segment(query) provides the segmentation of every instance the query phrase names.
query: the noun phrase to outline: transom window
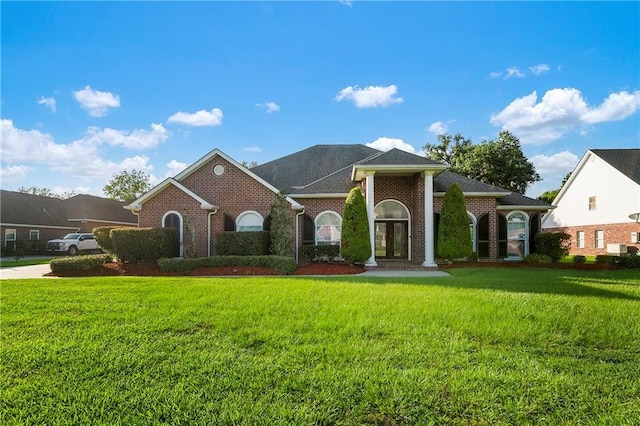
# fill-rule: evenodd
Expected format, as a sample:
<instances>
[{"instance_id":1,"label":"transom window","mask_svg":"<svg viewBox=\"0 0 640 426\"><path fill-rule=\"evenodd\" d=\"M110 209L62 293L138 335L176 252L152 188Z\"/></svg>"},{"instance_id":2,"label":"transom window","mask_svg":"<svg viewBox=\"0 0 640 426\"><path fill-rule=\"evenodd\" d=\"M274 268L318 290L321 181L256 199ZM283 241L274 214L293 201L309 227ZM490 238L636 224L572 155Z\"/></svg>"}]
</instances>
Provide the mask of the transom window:
<instances>
[{"instance_id":1,"label":"transom window","mask_svg":"<svg viewBox=\"0 0 640 426\"><path fill-rule=\"evenodd\" d=\"M374 209L374 217L377 219L408 219L409 217L406 207L397 201L391 200L387 200L378 204Z\"/></svg>"},{"instance_id":2,"label":"transom window","mask_svg":"<svg viewBox=\"0 0 640 426\"><path fill-rule=\"evenodd\" d=\"M255 211L245 211L238 216L236 220L236 230L240 232L258 232L263 231L264 220L261 214Z\"/></svg>"},{"instance_id":3,"label":"transom window","mask_svg":"<svg viewBox=\"0 0 640 426\"><path fill-rule=\"evenodd\" d=\"M320 245L339 245L341 240L342 218L336 212L330 211L325 211L318 215L315 220L315 244Z\"/></svg>"}]
</instances>

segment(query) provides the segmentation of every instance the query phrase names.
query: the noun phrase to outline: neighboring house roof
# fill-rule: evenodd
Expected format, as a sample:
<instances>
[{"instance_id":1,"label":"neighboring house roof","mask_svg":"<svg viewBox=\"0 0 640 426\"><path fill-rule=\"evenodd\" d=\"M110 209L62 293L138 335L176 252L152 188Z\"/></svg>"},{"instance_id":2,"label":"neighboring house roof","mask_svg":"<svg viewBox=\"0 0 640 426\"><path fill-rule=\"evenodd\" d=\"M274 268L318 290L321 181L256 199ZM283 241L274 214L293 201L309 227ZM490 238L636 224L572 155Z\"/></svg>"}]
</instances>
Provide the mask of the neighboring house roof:
<instances>
[{"instance_id":1,"label":"neighboring house roof","mask_svg":"<svg viewBox=\"0 0 640 426\"><path fill-rule=\"evenodd\" d=\"M640 149L592 149L590 151L608 163L636 183L640 185Z\"/></svg>"},{"instance_id":2,"label":"neighboring house roof","mask_svg":"<svg viewBox=\"0 0 640 426\"><path fill-rule=\"evenodd\" d=\"M72 222L88 221L136 225L137 218L122 208L127 203L88 195L77 195L68 199L60 199L5 190L1 190L1 221L3 225L33 226L44 227L76 229L78 225Z\"/></svg>"}]
</instances>

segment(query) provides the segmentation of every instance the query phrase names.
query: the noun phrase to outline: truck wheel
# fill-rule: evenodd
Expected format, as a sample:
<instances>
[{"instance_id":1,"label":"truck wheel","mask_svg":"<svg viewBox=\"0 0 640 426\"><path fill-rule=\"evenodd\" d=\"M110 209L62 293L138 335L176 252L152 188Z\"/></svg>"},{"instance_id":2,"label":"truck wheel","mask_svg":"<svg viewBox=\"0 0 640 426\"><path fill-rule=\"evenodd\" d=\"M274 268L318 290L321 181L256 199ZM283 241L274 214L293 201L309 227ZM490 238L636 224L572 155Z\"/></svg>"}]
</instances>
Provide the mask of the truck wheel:
<instances>
[{"instance_id":1,"label":"truck wheel","mask_svg":"<svg viewBox=\"0 0 640 426\"><path fill-rule=\"evenodd\" d=\"M68 250L68 254L71 256L75 256L78 252L78 251L77 247L72 245L73 246L70 246Z\"/></svg>"}]
</instances>

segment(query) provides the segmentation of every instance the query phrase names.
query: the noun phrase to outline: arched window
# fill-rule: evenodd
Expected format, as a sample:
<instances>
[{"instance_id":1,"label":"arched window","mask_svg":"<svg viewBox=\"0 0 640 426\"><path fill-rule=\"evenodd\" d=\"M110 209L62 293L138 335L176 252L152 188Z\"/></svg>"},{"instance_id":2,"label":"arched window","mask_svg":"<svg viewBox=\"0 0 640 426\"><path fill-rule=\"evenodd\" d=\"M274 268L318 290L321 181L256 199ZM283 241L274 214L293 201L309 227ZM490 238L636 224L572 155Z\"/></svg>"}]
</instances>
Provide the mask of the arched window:
<instances>
[{"instance_id":1,"label":"arched window","mask_svg":"<svg viewBox=\"0 0 640 426\"><path fill-rule=\"evenodd\" d=\"M472 244L472 252L477 253L477 239L476 224L477 222L475 217L472 213L468 212L467 213L468 215L470 231Z\"/></svg>"},{"instance_id":2,"label":"arched window","mask_svg":"<svg viewBox=\"0 0 640 426\"><path fill-rule=\"evenodd\" d=\"M320 245L339 245L341 238L342 218L335 211L325 211L318 215L315 220L315 244Z\"/></svg>"},{"instance_id":3,"label":"arched window","mask_svg":"<svg viewBox=\"0 0 640 426\"><path fill-rule=\"evenodd\" d=\"M162 227L167 228L174 228L177 230L176 234L177 240L177 244L175 244L175 249L174 256L178 257L183 255L183 234L182 217L180 213L176 211L168 211L163 215L162 222Z\"/></svg>"},{"instance_id":4,"label":"arched window","mask_svg":"<svg viewBox=\"0 0 640 426\"><path fill-rule=\"evenodd\" d=\"M236 220L236 230L240 232L258 232L263 230L263 225L264 221L262 215L255 211L245 211L238 216Z\"/></svg>"},{"instance_id":5,"label":"arched window","mask_svg":"<svg viewBox=\"0 0 640 426\"><path fill-rule=\"evenodd\" d=\"M387 200L378 204L374 209L374 217L377 219L408 219L409 217L408 211L406 207L398 201L392 200Z\"/></svg>"},{"instance_id":6,"label":"arched window","mask_svg":"<svg viewBox=\"0 0 640 426\"><path fill-rule=\"evenodd\" d=\"M520 259L528 255L528 225L528 217L525 213L516 211L517 212L510 212L507 216L507 258L513 258Z\"/></svg>"}]
</instances>

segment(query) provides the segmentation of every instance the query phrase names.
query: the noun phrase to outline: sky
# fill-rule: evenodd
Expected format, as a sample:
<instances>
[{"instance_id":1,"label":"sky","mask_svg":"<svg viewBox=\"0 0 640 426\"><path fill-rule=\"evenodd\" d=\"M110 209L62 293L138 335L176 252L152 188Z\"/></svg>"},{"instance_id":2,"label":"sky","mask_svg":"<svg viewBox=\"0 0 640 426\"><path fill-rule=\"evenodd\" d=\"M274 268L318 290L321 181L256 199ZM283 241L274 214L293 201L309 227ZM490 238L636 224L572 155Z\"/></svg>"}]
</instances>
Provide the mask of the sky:
<instances>
[{"instance_id":1,"label":"sky","mask_svg":"<svg viewBox=\"0 0 640 426\"><path fill-rule=\"evenodd\" d=\"M103 188L115 174L136 169L149 174L153 185L175 174L216 148L238 161L261 164L318 144L364 144L383 150L396 147L422 156L425 143L437 143L439 133L460 134L476 143L496 138L500 130L507 129L519 138L523 151L543 179L526 192L532 198L557 187L588 149L640 148L640 2L377 2L351 1L287 2L20 2L1 2L0 187L7 190L36 186L62 194L72 192L103 196Z\"/></svg>"}]
</instances>

